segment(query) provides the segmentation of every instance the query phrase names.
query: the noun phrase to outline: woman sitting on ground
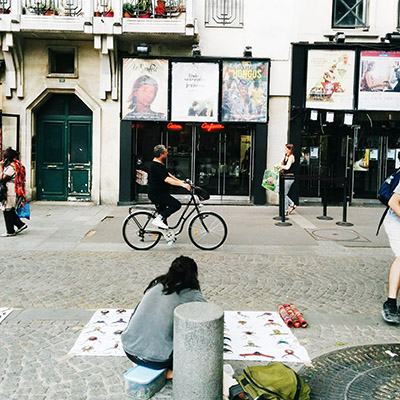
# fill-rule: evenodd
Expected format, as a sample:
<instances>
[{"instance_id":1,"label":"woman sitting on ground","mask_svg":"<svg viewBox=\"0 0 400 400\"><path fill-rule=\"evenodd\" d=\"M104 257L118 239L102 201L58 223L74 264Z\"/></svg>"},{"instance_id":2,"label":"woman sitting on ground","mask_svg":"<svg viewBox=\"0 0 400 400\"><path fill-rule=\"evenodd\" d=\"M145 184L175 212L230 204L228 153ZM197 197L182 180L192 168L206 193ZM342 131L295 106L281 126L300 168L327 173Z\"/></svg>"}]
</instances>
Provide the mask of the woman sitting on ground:
<instances>
[{"instance_id":1,"label":"woman sitting on ground","mask_svg":"<svg viewBox=\"0 0 400 400\"><path fill-rule=\"evenodd\" d=\"M127 357L136 364L155 369L162 369L167 368L167 378L172 378L173 344L173 332L174 310L178 305L191 302L206 302L200 290L197 265L193 259L181 255L173 261L167 273L152 280L144 292L144 296L133 313L127 327L122 334L122 344Z\"/></svg>"}]
</instances>

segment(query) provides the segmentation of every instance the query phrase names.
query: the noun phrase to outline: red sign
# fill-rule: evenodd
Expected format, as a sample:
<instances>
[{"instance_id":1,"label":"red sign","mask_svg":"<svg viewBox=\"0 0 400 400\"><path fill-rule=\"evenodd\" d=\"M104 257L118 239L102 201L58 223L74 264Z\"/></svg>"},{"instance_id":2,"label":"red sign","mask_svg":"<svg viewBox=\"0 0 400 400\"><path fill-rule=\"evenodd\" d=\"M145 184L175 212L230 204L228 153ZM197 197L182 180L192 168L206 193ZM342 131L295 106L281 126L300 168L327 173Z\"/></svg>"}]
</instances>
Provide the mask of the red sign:
<instances>
[{"instance_id":1,"label":"red sign","mask_svg":"<svg viewBox=\"0 0 400 400\"><path fill-rule=\"evenodd\" d=\"M207 123L203 123L201 126L201 128L209 132L216 131L216 130L220 130L224 129L224 126L221 124Z\"/></svg>"},{"instance_id":2,"label":"red sign","mask_svg":"<svg viewBox=\"0 0 400 400\"><path fill-rule=\"evenodd\" d=\"M171 122L169 124L168 122L167 129L172 130L182 130L183 128L180 124L176 124Z\"/></svg>"}]
</instances>

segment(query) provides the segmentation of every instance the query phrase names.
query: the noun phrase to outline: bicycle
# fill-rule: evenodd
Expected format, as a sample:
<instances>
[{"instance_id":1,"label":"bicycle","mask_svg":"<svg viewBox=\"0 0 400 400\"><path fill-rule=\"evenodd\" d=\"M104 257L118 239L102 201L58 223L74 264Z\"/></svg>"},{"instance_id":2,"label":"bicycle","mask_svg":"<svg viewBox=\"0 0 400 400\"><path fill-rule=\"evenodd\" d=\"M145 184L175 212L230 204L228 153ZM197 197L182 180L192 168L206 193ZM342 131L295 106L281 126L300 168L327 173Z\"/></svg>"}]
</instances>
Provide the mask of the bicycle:
<instances>
[{"instance_id":1,"label":"bicycle","mask_svg":"<svg viewBox=\"0 0 400 400\"><path fill-rule=\"evenodd\" d=\"M188 227L188 232L191 242L197 247L203 250L214 250L221 246L224 242L228 234L227 226L223 218L216 213L209 211L200 211L201 202L209 199L209 194L201 188L193 184L190 180L185 180L191 185L190 196L190 200L186 205L176 224L168 229L160 229L152 226L152 221L158 215L157 206L153 211L140 210L136 211L133 207L129 207L129 215L125 218L122 228L123 237L128 246L136 250L149 250L158 244L162 235L166 239L167 243L173 243L182 232L186 222L194 213L196 214L191 220ZM194 206L189 213L189 207Z\"/></svg>"}]
</instances>

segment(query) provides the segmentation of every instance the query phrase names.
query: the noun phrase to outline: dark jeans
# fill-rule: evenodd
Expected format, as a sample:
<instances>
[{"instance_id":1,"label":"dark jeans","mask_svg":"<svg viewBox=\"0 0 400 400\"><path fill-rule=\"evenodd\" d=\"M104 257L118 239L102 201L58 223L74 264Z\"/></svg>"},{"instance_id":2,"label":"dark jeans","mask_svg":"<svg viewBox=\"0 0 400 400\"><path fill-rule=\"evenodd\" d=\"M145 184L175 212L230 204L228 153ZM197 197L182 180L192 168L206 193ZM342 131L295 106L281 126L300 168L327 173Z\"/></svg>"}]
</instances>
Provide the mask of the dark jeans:
<instances>
[{"instance_id":1,"label":"dark jeans","mask_svg":"<svg viewBox=\"0 0 400 400\"><path fill-rule=\"evenodd\" d=\"M18 229L25 225L17 215L14 208L11 209L6 211L3 211L6 228L8 234L11 234L15 233L14 227L15 225Z\"/></svg>"},{"instance_id":2,"label":"dark jeans","mask_svg":"<svg viewBox=\"0 0 400 400\"><path fill-rule=\"evenodd\" d=\"M172 196L168 194L159 194L157 195L150 195L148 196L152 203L155 204L159 213L162 217L165 220L174 213L178 211L181 207L181 203L177 199Z\"/></svg>"},{"instance_id":3,"label":"dark jeans","mask_svg":"<svg viewBox=\"0 0 400 400\"><path fill-rule=\"evenodd\" d=\"M129 354L125 352L125 353L130 360L136 364L139 365L153 369L157 370L166 368L172 370L173 366L173 362L172 353L170 359L162 362L156 362L145 360Z\"/></svg>"}]
</instances>

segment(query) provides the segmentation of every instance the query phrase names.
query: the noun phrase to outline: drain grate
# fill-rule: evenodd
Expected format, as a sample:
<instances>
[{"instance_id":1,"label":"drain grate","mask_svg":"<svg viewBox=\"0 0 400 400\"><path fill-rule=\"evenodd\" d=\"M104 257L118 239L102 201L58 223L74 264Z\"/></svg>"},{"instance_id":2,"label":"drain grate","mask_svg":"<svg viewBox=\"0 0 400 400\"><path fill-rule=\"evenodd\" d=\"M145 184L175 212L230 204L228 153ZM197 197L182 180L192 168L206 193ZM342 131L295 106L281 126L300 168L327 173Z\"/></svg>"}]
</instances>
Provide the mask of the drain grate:
<instances>
[{"instance_id":1,"label":"drain grate","mask_svg":"<svg viewBox=\"0 0 400 400\"><path fill-rule=\"evenodd\" d=\"M357 232L353 230L349 229L338 230L332 229L305 229L315 240L324 241L337 241L360 242L369 242L369 240L361 235Z\"/></svg>"},{"instance_id":2,"label":"drain grate","mask_svg":"<svg viewBox=\"0 0 400 400\"><path fill-rule=\"evenodd\" d=\"M309 385L311 389L311 400L400 400L400 344L388 344L386 345L373 345L352 347L328 353L313 360L313 368L302 368L299 373Z\"/></svg>"}]
</instances>

